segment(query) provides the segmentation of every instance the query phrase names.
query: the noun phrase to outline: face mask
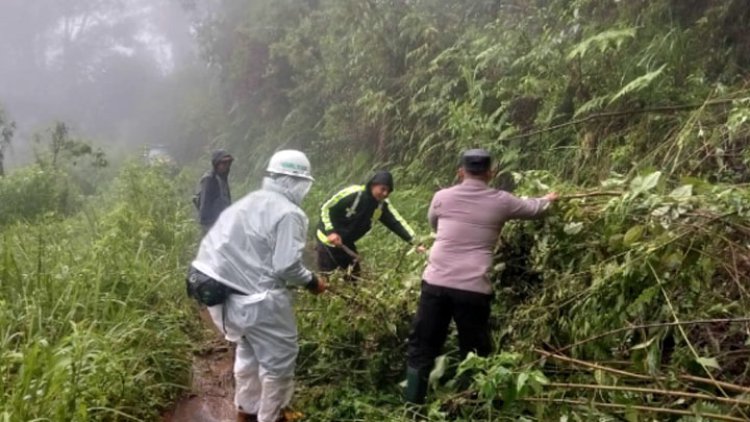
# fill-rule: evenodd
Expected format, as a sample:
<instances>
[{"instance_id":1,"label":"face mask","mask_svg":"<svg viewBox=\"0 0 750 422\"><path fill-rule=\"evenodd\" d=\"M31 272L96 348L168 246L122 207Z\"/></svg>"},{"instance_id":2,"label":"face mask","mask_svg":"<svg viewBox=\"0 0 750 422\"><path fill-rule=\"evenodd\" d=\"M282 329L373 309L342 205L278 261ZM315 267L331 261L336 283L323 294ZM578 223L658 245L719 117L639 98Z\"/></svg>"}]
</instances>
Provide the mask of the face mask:
<instances>
[{"instance_id":1,"label":"face mask","mask_svg":"<svg viewBox=\"0 0 750 422\"><path fill-rule=\"evenodd\" d=\"M275 183L284 188L284 190L288 193L291 200L298 205L300 204L309 191L312 185L312 181L304 179L288 176L275 178Z\"/></svg>"},{"instance_id":2,"label":"face mask","mask_svg":"<svg viewBox=\"0 0 750 422\"><path fill-rule=\"evenodd\" d=\"M310 189L312 185L312 181L303 179L297 179L295 184L290 190L294 202L299 205L307 194L308 194Z\"/></svg>"}]
</instances>

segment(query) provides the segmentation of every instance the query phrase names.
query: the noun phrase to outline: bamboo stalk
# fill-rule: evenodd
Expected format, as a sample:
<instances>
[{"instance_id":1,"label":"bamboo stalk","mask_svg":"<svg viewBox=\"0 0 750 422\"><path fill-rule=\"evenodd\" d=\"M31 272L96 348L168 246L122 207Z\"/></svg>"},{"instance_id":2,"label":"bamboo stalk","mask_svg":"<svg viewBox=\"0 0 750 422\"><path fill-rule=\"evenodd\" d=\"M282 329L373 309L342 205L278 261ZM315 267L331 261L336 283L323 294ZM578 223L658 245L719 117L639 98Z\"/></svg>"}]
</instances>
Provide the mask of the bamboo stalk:
<instances>
[{"instance_id":1,"label":"bamboo stalk","mask_svg":"<svg viewBox=\"0 0 750 422\"><path fill-rule=\"evenodd\" d=\"M689 375L679 375L678 378L682 380L687 381L705 384L713 385L717 385L725 389L739 392L744 393L750 394L750 388L741 386L739 385L716 380Z\"/></svg>"},{"instance_id":2,"label":"bamboo stalk","mask_svg":"<svg viewBox=\"0 0 750 422\"><path fill-rule=\"evenodd\" d=\"M621 370L585 361L580 360L557 354L551 353L541 349L535 349L535 352L544 356L566 362L575 364L593 369L596 369L615 374L648 381L663 380L663 377L653 377Z\"/></svg>"},{"instance_id":3,"label":"bamboo stalk","mask_svg":"<svg viewBox=\"0 0 750 422\"><path fill-rule=\"evenodd\" d=\"M732 416L712 413L696 412L686 410L662 408L638 405L629 405L577 400L544 398L530 397L532 398L522 398L521 401L537 402L560 403L584 406L589 406L627 410L631 409L646 412L669 414L687 416L695 416L709 418L717 420L735 422L746 422L746 419L736 417Z\"/></svg>"},{"instance_id":4,"label":"bamboo stalk","mask_svg":"<svg viewBox=\"0 0 750 422\"><path fill-rule=\"evenodd\" d=\"M746 401L737 399L712 396L707 394L686 392L684 391L666 390L631 386L620 386L588 384L564 383L547 383L546 387L577 389L602 390L630 392L671 396L678 397L692 398L701 400L716 401L732 404L746 406L750 406L750 401Z\"/></svg>"},{"instance_id":5,"label":"bamboo stalk","mask_svg":"<svg viewBox=\"0 0 750 422\"><path fill-rule=\"evenodd\" d=\"M713 375L703 362L700 361L700 357L694 346L690 341L685 331L682 326L678 324L677 327L686 344L696 360L700 365L710 380L710 384L714 385L727 399L729 396L720 383ZM647 262L648 266L659 285L663 296L673 317L675 322L679 324L679 318L669 296L666 291L664 284L651 264L652 263ZM737 409L746 419L750 419L741 409Z\"/></svg>"},{"instance_id":6,"label":"bamboo stalk","mask_svg":"<svg viewBox=\"0 0 750 422\"><path fill-rule=\"evenodd\" d=\"M602 196L620 196L625 192L617 191L602 191L600 192L593 192L574 194L565 195L561 195L559 199L562 200L580 199L584 198Z\"/></svg>"},{"instance_id":7,"label":"bamboo stalk","mask_svg":"<svg viewBox=\"0 0 750 422\"><path fill-rule=\"evenodd\" d=\"M536 130L527 133L505 138L498 139L502 142L510 141L528 138L533 136L584 123L594 120L606 118L619 117L637 114L660 113L671 112L685 110L693 110L705 107L730 103L736 100L735 97L730 99L724 99L710 100L705 102L699 103L669 106L656 107L632 110L627 110L597 113L578 119Z\"/></svg>"},{"instance_id":8,"label":"bamboo stalk","mask_svg":"<svg viewBox=\"0 0 750 422\"><path fill-rule=\"evenodd\" d=\"M612 373L637 379L652 381L667 381L667 378L658 376L647 376L626 371L616 369L590 362L580 360L552 353L539 349L534 349L538 354L565 362L571 363L590 368ZM689 375L679 375L677 378L681 380L711 385L738 392L750 394L750 388L734 384L716 380Z\"/></svg>"},{"instance_id":9,"label":"bamboo stalk","mask_svg":"<svg viewBox=\"0 0 750 422\"><path fill-rule=\"evenodd\" d=\"M583 344L605 337L623 332L640 329L648 328L665 327L681 325L696 325L703 324L726 323L733 323L750 322L750 317L746 317L742 318L705 319L701 320L681 321L663 322L637 325L615 329L588 338L555 350L555 353L561 353Z\"/></svg>"}]
</instances>

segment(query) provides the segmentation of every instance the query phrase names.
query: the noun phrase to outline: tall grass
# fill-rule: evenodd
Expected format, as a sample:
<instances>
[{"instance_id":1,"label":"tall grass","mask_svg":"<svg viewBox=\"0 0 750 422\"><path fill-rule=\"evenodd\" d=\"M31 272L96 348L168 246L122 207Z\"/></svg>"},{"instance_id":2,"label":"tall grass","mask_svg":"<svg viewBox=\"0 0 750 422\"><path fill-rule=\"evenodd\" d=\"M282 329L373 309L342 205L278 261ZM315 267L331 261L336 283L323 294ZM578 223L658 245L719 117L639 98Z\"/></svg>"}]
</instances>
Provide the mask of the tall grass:
<instances>
[{"instance_id":1,"label":"tall grass","mask_svg":"<svg viewBox=\"0 0 750 422\"><path fill-rule=\"evenodd\" d=\"M187 335L195 318L187 313L182 282L184 267L195 232L187 211L185 198L158 169L146 169L130 166L124 170L108 193L90 202L82 213L66 219L45 218L35 223L20 222L6 226L0 233L0 421L38 421L153 420L187 384L189 339Z\"/></svg>"}]
</instances>

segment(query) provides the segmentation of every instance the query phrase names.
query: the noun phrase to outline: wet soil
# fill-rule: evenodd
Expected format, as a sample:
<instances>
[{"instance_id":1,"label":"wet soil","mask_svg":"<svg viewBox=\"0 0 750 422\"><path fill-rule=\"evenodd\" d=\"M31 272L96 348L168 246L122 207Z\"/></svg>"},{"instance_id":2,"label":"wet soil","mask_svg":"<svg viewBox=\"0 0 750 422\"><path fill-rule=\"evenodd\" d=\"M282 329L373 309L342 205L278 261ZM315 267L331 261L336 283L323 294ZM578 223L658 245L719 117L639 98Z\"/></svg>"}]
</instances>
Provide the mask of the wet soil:
<instances>
[{"instance_id":1,"label":"wet soil","mask_svg":"<svg viewBox=\"0 0 750 422\"><path fill-rule=\"evenodd\" d=\"M190 392L175 404L174 408L162 417L162 422L235 422L237 414L233 402L234 387L233 374L234 345L220 338L217 331L216 339L209 342L195 352L193 357L191 387ZM203 320L213 326L206 314L201 316Z\"/></svg>"}]
</instances>

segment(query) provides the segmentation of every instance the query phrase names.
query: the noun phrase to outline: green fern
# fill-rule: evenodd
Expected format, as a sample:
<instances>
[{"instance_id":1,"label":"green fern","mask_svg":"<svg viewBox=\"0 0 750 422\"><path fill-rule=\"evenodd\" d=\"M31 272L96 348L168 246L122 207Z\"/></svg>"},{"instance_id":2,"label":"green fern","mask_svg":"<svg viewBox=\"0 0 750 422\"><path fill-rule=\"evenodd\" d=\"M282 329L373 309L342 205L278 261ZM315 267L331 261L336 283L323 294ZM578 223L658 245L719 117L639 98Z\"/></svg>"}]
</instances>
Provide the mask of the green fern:
<instances>
[{"instance_id":1,"label":"green fern","mask_svg":"<svg viewBox=\"0 0 750 422\"><path fill-rule=\"evenodd\" d=\"M566 57L571 60L577 57L583 58L590 50L595 49L600 52L604 52L613 47L617 50L627 40L635 37L636 31L635 27L623 29L607 30L590 37L576 45Z\"/></svg>"},{"instance_id":2,"label":"green fern","mask_svg":"<svg viewBox=\"0 0 750 422\"><path fill-rule=\"evenodd\" d=\"M602 96L598 96L588 101L576 110L574 116L577 117L600 109L606 104L609 97L607 94Z\"/></svg>"},{"instance_id":3,"label":"green fern","mask_svg":"<svg viewBox=\"0 0 750 422\"><path fill-rule=\"evenodd\" d=\"M614 103L618 99L634 92L642 90L650 85L663 71L666 67L666 63L658 69L641 76L633 80L622 88L618 93L613 96L609 103L610 104Z\"/></svg>"}]
</instances>

